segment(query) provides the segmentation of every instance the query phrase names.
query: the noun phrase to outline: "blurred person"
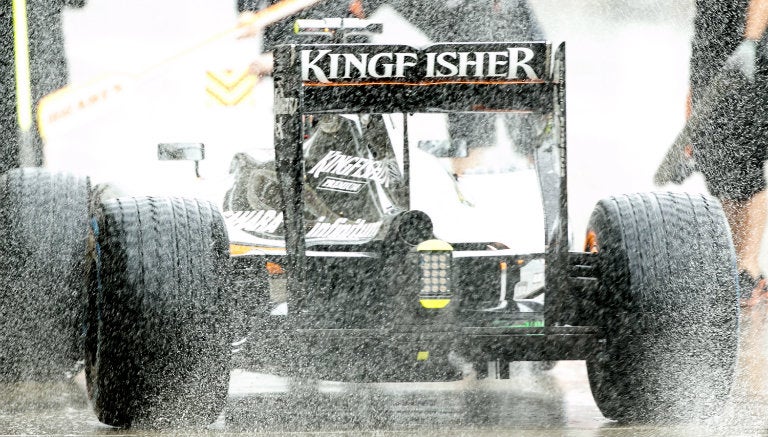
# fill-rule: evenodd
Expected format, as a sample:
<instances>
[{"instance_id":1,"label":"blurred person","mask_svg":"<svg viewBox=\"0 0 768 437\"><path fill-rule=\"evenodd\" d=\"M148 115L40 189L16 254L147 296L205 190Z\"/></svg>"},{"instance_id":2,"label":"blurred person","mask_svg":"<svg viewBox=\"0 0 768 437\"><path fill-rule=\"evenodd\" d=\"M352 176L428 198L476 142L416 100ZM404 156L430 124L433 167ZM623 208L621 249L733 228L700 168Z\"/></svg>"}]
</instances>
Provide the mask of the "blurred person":
<instances>
[{"instance_id":1,"label":"blurred person","mask_svg":"<svg viewBox=\"0 0 768 437\"><path fill-rule=\"evenodd\" d=\"M62 14L65 7L82 7L86 0L15 0L2 2L0 6L0 89L0 174L21 165L42 165L42 141L37 131L36 106L42 97L68 84L68 68L65 53Z\"/></svg>"},{"instance_id":2,"label":"blurred person","mask_svg":"<svg viewBox=\"0 0 768 437\"><path fill-rule=\"evenodd\" d=\"M768 283L757 261L768 216L764 164L768 156L765 137L768 132L768 115L764 111L767 96L759 84L752 80L739 85L739 89L729 95L727 100L721 101L704 131L694 134L693 154L698 168L704 175L708 190L721 201L733 235L734 245L737 253L743 305L752 305L768 291ZM768 23L768 0L696 0L696 11L690 65L690 83L689 106L695 110L711 79L729 62L742 62L741 58L754 56L758 40L762 37Z\"/></svg>"},{"instance_id":3,"label":"blurred person","mask_svg":"<svg viewBox=\"0 0 768 437\"><path fill-rule=\"evenodd\" d=\"M697 168L703 173L709 192L720 199L730 227L737 256L741 292L740 343L736 374L732 415L756 414L763 416L762 411L751 411L755 398L765 398L768 394L766 339L765 329L768 313L768 285L758 259L768 216L766 195L765 162L768 158L766 139L768 132L768 115L765 111L767 101L764 72L755 74L766 67L757 50L765 50L765 31L768 26L768 0L696 0L695 28L691 47L689 109L697 112L698 104L707 98L705 93L714 76L725 67L737 68L746 79L729 81L737 89L730 89L724 97L716 99L712 115L708 115L705 127L692 135L693 153Z\"/></svg>"}]
</instances>

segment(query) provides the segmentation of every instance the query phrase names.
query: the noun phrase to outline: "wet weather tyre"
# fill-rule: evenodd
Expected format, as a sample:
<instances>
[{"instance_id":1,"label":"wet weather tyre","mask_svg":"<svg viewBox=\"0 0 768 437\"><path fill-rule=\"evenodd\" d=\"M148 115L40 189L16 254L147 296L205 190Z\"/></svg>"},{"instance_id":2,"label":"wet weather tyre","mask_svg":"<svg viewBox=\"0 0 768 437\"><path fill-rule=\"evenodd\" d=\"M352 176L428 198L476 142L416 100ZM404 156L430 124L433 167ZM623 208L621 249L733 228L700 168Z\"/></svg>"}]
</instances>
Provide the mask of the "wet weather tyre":
<instances>
[{"instance_id":1,"label":"wet weather tyre","mask_svg":"<svg viewBox=\"0 0 768 437\"><path fill-rule=\"evenodd\" d=\"M229 380L231 341L229 329L231 304L224 281L229 256L227 235L221 215L211 203L184 199L150 198L118 198L104 201L96 212L94 223L96 277L92 282L89 326L86 342L86 374L89 396L99 420L110 425L124 427L134 426L157 428L181 426L204 426L215 421L225 402Z\"/></svg>"},{"instance_id":2,"label":"wet weather tyre","mask_svg":"<svg viewBox=\"0 0 768 437\"><path fill-rule=\"evenodd\" d=\"M38 168L23 168L12 170L0 176L0 298L0 380L45 380L64 377L66 371L72 370L79 356L77 345L79 324L85 293L84 270L88 224L88 180L64 173L57 173Z\"/></svg>"},{"instance_id":3,"label":"wet weather tyre","mask_svg":"<svg viewBox=\"0 0 768 437\"><path fill-rule=\"evenodd\" d=\"M589 222L591 249L598 253L598 265L601 272L599 293L596 298L596 321L605 334L605 350L587 362L590 383L596 403L606 417L623 422L684 422L708 417L721 411L730 391L736 359L738 335L738 311L736 259L728 225L719 202L710 196L667 193L645 193L604 199L597 204Z\"/></svg>"}]
</instances>

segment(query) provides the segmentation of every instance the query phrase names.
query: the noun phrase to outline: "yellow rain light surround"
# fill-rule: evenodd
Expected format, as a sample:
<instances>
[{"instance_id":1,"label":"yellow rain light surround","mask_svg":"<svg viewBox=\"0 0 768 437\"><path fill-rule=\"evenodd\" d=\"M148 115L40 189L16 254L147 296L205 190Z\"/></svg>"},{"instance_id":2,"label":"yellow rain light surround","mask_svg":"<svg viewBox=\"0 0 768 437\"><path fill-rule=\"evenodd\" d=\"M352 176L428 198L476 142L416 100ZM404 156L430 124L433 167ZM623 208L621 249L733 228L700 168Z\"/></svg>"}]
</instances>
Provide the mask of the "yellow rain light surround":
<instances>
[{"instance_id":1,"label":"yellow rain light surround","mask_svg":"<svg viewBox=\"0 0 768 437\"><path fill-rule=\"evenodd\" d=\"M423 308L430 309L441 309L447 306L451 301L451 299L420 299L420 303Z\"/></svg>"}]
</instances>

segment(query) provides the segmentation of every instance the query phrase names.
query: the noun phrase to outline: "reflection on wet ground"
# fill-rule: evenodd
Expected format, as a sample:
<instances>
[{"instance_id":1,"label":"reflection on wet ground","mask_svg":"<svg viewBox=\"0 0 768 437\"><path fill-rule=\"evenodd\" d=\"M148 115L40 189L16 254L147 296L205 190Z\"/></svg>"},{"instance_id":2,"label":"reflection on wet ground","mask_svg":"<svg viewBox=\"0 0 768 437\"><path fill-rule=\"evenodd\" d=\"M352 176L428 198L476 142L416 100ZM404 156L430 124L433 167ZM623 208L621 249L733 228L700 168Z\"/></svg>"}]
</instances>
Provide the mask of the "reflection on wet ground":
<instances>
[{"instance_id":1,"label":"reflection on wet ground","mask_svg":"<svg viewBox=\"0 0 768 437\"><path fill-rule=\"evenodd\" d=\"M510 380L466 380L447 383L397 384L349 384L323 383L309 387L296 384L260 396L232 394L227 416L227 425L233 428L244 430L344 430L351 426L360 429L414 430L467 428L495 426L536 428L545 423L558 427L567 422L563 405L563 394L554 374L532 372L523 370ZM250 382L242 381L257 390L258 378ZM294 394L289 397L282 395L289 390Z\"/></svg>"},{"instance_id":2,"label":"reflection on wet ground","mask_svg":"<svg viewBox=\"0 0 768 437\"><path fill-rule=\"evenodd\" d=\"M673 427L627 426L604 419L592 399L584 362L559 362L552 371L536 370L531 363L512 363L510 370L511 378L503 380L478 380L472 375L460 381L440 383L393 383L359 384L328 382L307 382L238 370L233 371L228 404L218 422L203 430L176 430L172 432L118 430L99 424L86 401L81 373L75 380L57 382L0 384L0 434L5 435L224 435L284 435L288 433L302 435L368 435L499 436L503 435L526 436L723 436L768 435L768 325L768 308L764 305L742 313L740 355L732 398L725 413L704 423Z\"/></svg>"},{"instance_id":3,"label":"reflection on wet ground","mask_svg":"<svg viewBox=\"0 0 768 437\"><path fill-rule=\"evenodd\" d=\"M582 362L563 362L551 372L532 371L527 362L513 365L518 370L510 380L476 380L472 378L454 382L413 384L409 383L355 384L328 382L310 383L241 371L234 371L228 406L223 418L205 432L218 433L349 432L351 436L372 430L387 431L416 435L453 433L489 435L510 430L555 430L570 426L583 429L598 428L606 423L592 402ZM0 431L13 433L113 434L126 432L111 429L97 423L86 403L81 388L72 383L51 384L11 384L0 388L3 401L0 405Z\"/></svg>"},{"instance_id":4,"label":"reflection on wet ground","mask_svg":"<svg viewBox=\"0 0 768 437\"><path fill-rule=\"evenodd\" d=\"M207 435L236 434L283 435L288 432L303 435L367 435L502 436L569 436L768 435L765 397L755 392L755 377L746 378L738 387L736 399L725 416L704 423L680 427L620 426L603 418L592 399L583 362L560 362L552 371L534 371L528 363L514 363L511 379L505 380L477 380L473 378L447 383L401 383L355 384L327 382L301 383L284 378L234 370L227 409L217 423L204 430L177 430L171 433L112 429L98 423L87 404L81 385L76 382L7 384L0 386L0 434L93 435Z\"/></svg>"}]
</instances>

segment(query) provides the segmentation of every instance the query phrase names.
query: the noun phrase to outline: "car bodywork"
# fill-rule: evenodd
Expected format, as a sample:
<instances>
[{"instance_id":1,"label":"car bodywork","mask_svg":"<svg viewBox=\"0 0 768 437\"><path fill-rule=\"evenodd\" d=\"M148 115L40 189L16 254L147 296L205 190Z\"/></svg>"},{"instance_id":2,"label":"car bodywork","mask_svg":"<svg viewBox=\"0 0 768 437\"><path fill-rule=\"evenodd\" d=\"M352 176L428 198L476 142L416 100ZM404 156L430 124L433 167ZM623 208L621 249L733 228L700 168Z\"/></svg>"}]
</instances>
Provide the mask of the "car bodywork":
<instances>
[{"instance_id":1,"label":"car bodywork","mask_svg":"<svg viewBox=\"0 0 768 437\"><path fill-rule=\"evenodd\" d=\"M228 217L236 279L268 266L273 281L252 311L261 317L251 327L241 352L247 367L273 366L270 356L299 363L294 369L312 368L315 376L337 379L428 379L425 368L439 369L440 380L450 356L475 364L489 361L583 359L599 350L596 328L579 323L581 291L595 284L587 254L569 254L566 191L565 94L565 44L553 51L549 42L529 43L437 44L422 49L387 45L294 45L278 47L275 56L275 170L271 189L279 191L279 210L232 212ZM388 156L371 157L371 148L357 148L357 155L329 148L312 161L308 153L322 128L309 129L308 116L349 127L362 120L370 126L340 143L370 143L365 136L375 136L383 114L444 113L451 112L521 112L539 114L547 123L532 157L538 178L544 215L544 253L520 253L490 241L458 243L436 239L429 214L410 208L410 148L408 144L408 116L403 117L402 171ZM520 284L521 270L528 264L539 267L544 264L545 286L514 300L512 290ZM271 245L240 239L248 213L251 220L284 236L284 241ZM332 219L316 207L315 197L341 196L340 204L350 211ZM283 288L285 304L279 310L263 308L276 287ZM350 195L363 193L366 204L355 204ZM318 366L319 357L334 364ZM368 114L357 118L338 114ZM247 289L259 288L252 281Z\"/></svg>"}]
</instances>

